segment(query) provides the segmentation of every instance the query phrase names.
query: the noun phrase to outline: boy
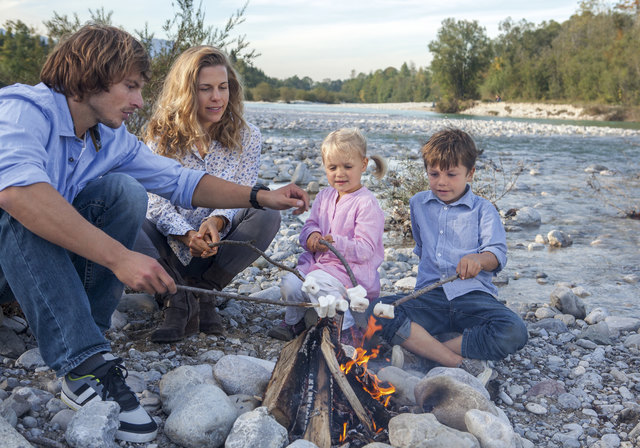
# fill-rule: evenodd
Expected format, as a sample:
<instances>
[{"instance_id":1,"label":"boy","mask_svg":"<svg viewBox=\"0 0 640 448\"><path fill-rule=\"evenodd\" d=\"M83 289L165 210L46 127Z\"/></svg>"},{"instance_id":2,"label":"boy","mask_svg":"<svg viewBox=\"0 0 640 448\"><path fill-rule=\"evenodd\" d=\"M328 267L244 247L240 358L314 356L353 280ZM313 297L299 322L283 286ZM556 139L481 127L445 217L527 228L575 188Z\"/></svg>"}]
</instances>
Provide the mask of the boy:
<instances>
[{"instance_id":1,"label":"boy","mask_svg":"<svg viewBox=\"0 0 640 448\"><path fill-rule=\"evenodd\" d=\"M500 271L506 263L506 237L498 212L490 202L475 195L468 184L472 180L478 153L474 142L468 134L458 129L446 129L433 135L421 150L431 190L418 193L410 199L412 231L416 245L413 252L420 258L416 290L458 273L461 278L397 306L393 320L378 318L377 322L383 327L381 334L385 340L448 367L461 367L465 358L483 360L499 360L523 347L528 339L527 329L522 319L496 299L497 289L491 282L493 273ZM455 332L462 334L441 344L431 335ZM381 299L384 303L391 303L402 296L388 296Z\"/></svg>"},{"instance_id":2,"label":"boy","mask_svg":"<svg viewBox=\"0 0 640 448\"><path fill-rule=\"evenodd\" d=\"M298 208L298 214L308 207L308 197L298 188L290 185L272 192L238 185L183 167L175 160L155 155L123 126L124 120L142 105L141 89L149 77L150 61L141 44L126 32L110 26L88 25L61 42L48 57L41 72L42 83L35 86L15 85L0 89L0 268L0 302L18 301L37 340L43 360L63 379L62 398L70 407L77 409L94 400L114 400L120 405L118 439L137 443L148 442L156 437L157 425L140 405L135 395L125 383L126 372L120 359L110 354L110 345L103 334L110 326L110 318L122 294L123 284L151 293L176 293L175 282L156 260L131 250L146 213L148 189L183 207L234 208L264 205L275 209Z\"/></svg>"}]
</instances>

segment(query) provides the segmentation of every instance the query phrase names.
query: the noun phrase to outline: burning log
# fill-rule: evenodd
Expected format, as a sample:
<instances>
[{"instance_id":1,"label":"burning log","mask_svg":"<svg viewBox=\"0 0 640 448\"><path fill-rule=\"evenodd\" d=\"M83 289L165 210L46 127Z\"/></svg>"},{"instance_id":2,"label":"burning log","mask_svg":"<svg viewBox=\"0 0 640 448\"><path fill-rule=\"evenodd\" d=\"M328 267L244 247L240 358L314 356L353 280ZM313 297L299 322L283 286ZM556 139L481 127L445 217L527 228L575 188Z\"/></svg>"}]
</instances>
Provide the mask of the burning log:
<instances>
[{"instance_id":1,"label":"burning log","mask_svg":"<svg viewBox=\"0 0 640 448\"><path fill-rule=\"evenodd\" d=\"M380 384L377 378L366 370L366 361L373 355L365 355L364 350L358 348L359 358L354 361L347 357L338 342L339 328L334 320L323 319L284 347L266 390L263 403L278 422L287 428L291 440L303 438L312 442L321 448L328 448L349 440L367 443L386 438L386 428L392 415L385 407L383 395L392 393L395 389Z\"/></svg>"}]
</instances>

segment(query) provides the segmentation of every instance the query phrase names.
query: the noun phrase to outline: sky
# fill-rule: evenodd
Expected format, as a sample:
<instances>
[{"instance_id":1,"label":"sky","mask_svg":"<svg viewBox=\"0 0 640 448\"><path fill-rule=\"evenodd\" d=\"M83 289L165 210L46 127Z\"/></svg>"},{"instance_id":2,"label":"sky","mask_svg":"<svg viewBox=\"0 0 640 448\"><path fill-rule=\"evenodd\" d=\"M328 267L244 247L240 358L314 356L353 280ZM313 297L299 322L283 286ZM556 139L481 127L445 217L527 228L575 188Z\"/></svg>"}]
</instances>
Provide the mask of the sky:
<instances>
[{"instance_id":1,"label":"sky","mask_svg":"<svg viewBox=\"0 0 640 448\"><path fill-rule=\"evenodd\" d=\"M524 19L535 24L551 20L563 22L578 10L578 0L485 0L280 0L250 0L245 12L245 21L234 30L234 35L242 35L260 55L254 62L266 75L281 79L296 75L300 77L308 76L317 82L326 79L348 79L353 71L366 73L391 66L398 68L405 62L413 62L416 67L428 67L431 58L428 49L428 43L436 39L442 21L447 18L459 20L477 20L491 39L499 36L499 23L509 17L516 21ZM0 0L0 26L7 20L21 20L44 35L46 30L42 22L51 19L55 13L72 17L76 12L83 23L90 18L89 9L112 11L112 22L130 32L144 29L145 23L158 39L165 37L161 27L179 11L172 6L172 0L8 0ZM201 0L207 26L222 27L233 13L244 5L245 0ZM196 7L200 0L194 0Z\"/></svg>"}]
</instances>

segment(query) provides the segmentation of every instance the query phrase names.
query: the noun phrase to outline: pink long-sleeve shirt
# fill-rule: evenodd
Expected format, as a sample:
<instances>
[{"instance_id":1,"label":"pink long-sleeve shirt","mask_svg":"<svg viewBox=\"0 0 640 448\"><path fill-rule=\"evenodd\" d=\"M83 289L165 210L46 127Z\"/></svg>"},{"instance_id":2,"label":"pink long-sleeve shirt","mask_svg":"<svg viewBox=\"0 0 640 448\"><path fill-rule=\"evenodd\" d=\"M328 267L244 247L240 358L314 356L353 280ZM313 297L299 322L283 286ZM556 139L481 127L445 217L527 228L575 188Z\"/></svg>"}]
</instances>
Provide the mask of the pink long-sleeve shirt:
<instances>
[{"instance_id":1,"label":"pink long-sleeve shirt","mask_svg":"<svg viewBox=\"0 0 640 448\"><path fill-rule=\"evenodd\" d=\"M333 246L342 254L350 266L359 285L366 289L368 300L378 297L380 290L380 278L377 270L384 258L383 236L384 226L384 214L376 198L365 186L354 192L343 195L338 202L338 192L330 186L319 192L312 206L310 214L301 231L299 241L305 252L299 257L298 268L304 274L320 269L332 275L348 288L353 286L344 266L332 251L311 253L306 245L306 241L311 233L318 232L323 236L330 234L334 240Z\"/></svg>"}]
</instances>

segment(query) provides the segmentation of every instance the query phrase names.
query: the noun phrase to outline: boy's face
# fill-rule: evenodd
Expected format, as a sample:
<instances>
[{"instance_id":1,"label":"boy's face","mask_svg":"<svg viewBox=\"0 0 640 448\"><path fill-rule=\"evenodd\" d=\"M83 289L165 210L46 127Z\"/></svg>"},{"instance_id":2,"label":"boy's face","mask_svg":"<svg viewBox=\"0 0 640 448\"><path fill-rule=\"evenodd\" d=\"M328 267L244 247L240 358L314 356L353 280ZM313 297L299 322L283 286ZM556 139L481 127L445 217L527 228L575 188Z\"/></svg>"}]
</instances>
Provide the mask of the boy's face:
<instances>
[{"instance_id":1,"label":"boy's face","mask_svg":"<svg viewBox=\"0 0 640 448\"><path fill-rule=\"evenodd\" d=\"M437 166L430 166L426 169L431 189L438 198L445 203L450 204L460 199L465 192L466 184L472 180L475 171L475 167L469 170L463 164L459 164L444 170Z\"/></svg>"}]
</instances>

